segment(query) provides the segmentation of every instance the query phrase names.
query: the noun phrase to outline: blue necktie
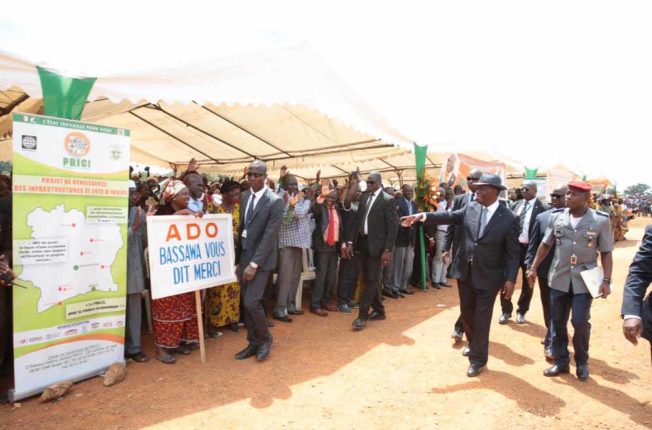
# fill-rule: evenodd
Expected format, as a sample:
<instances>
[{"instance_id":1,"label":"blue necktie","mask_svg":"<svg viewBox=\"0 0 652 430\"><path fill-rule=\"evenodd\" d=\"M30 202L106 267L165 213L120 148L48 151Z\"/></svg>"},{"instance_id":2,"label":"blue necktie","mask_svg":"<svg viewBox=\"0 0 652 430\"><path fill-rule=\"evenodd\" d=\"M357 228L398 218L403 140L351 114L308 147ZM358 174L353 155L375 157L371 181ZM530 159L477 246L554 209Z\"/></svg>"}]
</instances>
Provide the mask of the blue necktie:
<instances>
[{"instance_id":1,"label":"blue necktie","mask_svg":"<svg viewBox=\"0 0 652 430\"><path fill-rule=\"evenodd\" d=\"M253 215L254 208L255 194L252 193L251 200L248 207L245 215L244 224L244 230L248 236L247 230L251 222ZM241 238L241 245L242 249L246 250L247 242L247 237L243 236Z\"/></svg>"}]
</instances>

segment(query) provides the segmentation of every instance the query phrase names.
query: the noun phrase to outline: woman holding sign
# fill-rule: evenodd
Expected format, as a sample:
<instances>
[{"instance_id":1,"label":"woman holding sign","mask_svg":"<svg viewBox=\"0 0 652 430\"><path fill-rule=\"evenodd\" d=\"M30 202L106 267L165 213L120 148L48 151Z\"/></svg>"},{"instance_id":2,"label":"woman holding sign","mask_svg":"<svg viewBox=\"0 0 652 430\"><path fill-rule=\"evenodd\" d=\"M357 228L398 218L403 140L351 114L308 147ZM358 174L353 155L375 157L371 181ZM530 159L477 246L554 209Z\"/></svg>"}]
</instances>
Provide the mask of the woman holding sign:
<instances>
[{"instance_id":1,"label":"woman holding sign","mask_svg":"<svg viewBox=\"0 0 652 430\"><path fill-rule=\"evenodd\" d=\"M159 361L168 364L174 364L176 360L172 353L187 355L194 349L198 348L199 338L195 299L194 293L185 293L152 301L152 315L157 352L156 356ZM162 197L164 204L158 207L155 215L193 215L201 217L204 213L191 211L188 207L190 195L188 190L182 181L170 179L163 192Z\"/></svg>"},{"instance_id":2,"label":"woman holding sign","mask_svg":"<svg viewBox=\"0 0 652 430\"><path fill-rule=\"evenodd\" d=\"M208 336L215 338L220 337L222 333L218 331L218 327L228 326L237 332L238 328L238 324L240 317L240 287L238 282L227 284L207 289L206 310L206 314L209 323L208 330ZM216 207L213 212L216 213L227 213L232 215L233 222L234 242L237 242L237 234L239 225L240 203L239 205L240 193L240 184L232 180L226 180L219 189L222 197L222 204Z\"/></svg>"}]
</instances>

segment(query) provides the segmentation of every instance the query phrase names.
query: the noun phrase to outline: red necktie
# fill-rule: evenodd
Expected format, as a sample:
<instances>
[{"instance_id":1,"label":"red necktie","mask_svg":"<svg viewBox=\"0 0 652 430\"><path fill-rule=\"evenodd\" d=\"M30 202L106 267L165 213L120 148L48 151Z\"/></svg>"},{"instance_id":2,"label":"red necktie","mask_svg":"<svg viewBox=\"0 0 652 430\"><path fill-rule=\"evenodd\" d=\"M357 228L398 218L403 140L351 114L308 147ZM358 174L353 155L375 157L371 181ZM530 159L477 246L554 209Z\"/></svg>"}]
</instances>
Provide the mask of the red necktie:
<instances>
[{"instance_id":1,"label":"red necktie","mask_svg":"<svg viewBox=\"0 0 652 430\"><path fill-rule=\"evenodd\" d=\"M334 208L330 208L329 211L329 218L327 234L327 245L332 247L335 243L335 233L334 216L335 216L334 212Z\"/></svg>"}]
</instances>

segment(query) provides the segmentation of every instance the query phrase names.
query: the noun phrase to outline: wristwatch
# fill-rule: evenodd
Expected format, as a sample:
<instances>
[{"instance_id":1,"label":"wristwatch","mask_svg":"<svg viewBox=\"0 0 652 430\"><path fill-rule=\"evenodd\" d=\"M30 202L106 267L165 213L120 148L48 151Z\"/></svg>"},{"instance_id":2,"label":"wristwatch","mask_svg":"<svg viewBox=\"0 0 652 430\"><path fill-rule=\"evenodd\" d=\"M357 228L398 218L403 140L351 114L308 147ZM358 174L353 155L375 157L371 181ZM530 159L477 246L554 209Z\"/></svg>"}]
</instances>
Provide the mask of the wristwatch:
<instances>
[{"instance_id":1,"label":"wristwatch","mask_svg":"<svg viewBox=\"0 0 652 430\"><path fill-rule=\"evenodd\" d=\"M610 284L611 284L611 279L607 278L603 278L603 282Z\"/></svg>"}]
</instances>

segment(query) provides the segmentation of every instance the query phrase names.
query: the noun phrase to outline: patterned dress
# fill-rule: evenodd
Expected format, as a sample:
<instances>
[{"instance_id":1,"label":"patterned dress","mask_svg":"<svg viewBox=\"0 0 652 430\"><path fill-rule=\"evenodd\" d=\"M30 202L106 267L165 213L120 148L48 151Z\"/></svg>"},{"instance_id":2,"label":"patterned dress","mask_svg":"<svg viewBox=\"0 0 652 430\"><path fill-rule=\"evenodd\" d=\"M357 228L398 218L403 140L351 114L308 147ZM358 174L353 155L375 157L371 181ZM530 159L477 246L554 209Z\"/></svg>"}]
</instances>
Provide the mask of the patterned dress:
<instances>
[{"instance_id":1,"label":"patterned dress","mask_svg":"<svg viewBox=\"0 0 652 430\"><path fill-rule=\"evenodd\" d=\"M195 296L192 292L159 299L152 300L152 315L156 346L161 347L174 349L179 347L181 342L190 343L194 343L199 342L198 322L197 318ZM175 211L167 205L162 207L157 211L156 215L172 215Z\"/></svg>"},{"instance_id":2,"label":"patterned dress","mask_svg":"<svg viewBox=\"0 0 652 430\"><path fill-rule=\"evenodd\" d=\"M207 289L206 306L206 313L210 326L216 328L239 322L240 316L240 287L238 282L235 282ZM236 241L239 224L239 217L240 205L236 204L232 212L233 222L234 241ZM227 213L220 205L213 213Z\"/></svg>"}]
</instances>

